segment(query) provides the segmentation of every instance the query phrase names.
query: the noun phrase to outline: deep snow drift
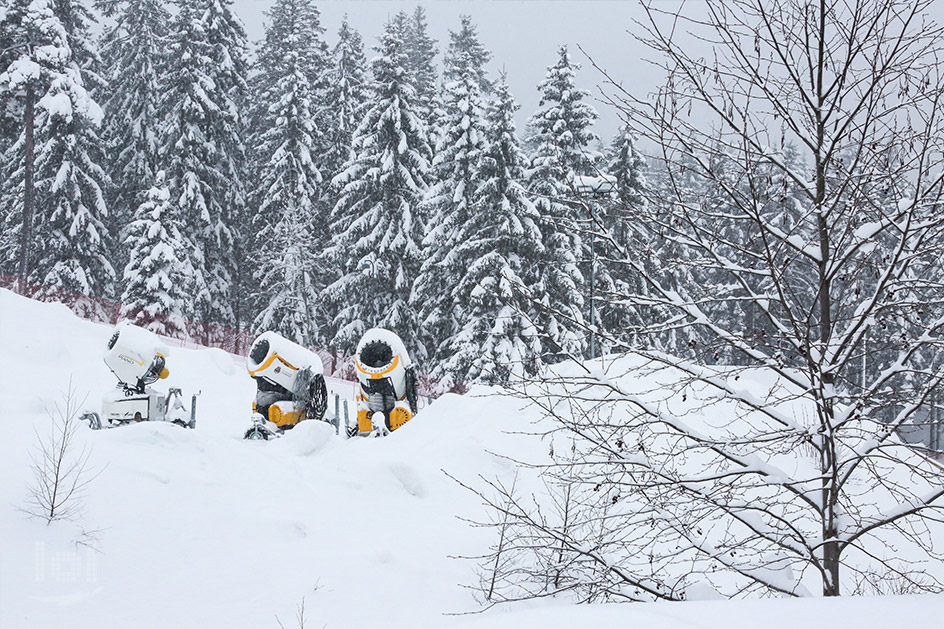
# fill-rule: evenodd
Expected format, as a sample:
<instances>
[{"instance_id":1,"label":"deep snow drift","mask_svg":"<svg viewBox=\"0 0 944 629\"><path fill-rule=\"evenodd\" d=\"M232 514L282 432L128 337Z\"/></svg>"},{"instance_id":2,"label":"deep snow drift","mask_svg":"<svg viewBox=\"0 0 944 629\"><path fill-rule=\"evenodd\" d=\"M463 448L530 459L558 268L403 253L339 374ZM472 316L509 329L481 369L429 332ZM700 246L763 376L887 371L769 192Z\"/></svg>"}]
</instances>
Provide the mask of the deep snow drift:
<instances>
[{"instance_id":1,"label":"deep snow drift","mask_svg":"<svg viewBox=\"0 0 944 629\"><path fill-rule=\"evenodd\" d=\"M768 627L829 626L885 627L890 620L913 627L935 627L944 613L944 596L827 600L797 600L581 606L544 601L494 609L483 614L454 616L480 609L468 585L475 583L476 562L453 557L481 555L492 541L490 530L470 526L462 519L486 520L480 500L444 474L474 483L477 476L510 478L514 466L498 453L537 462L547 459L546 443L514 432L528 430L534 417L518 400L478 388L463 397L444 395L389 438L343 441L328 424L305 422L277 442L243 442L255 388L241 361L219 350L172 348L168 361L171 377L160 386L181 386L185 396L200 389L196 431L157 422L98 432L80 429L78 441L91 449L90 465L101 473L90 486L80 520L47 525L16 510L25 503L31 450L50 421L47 413L71 387L84 409L96 410L100 396L116 384L101 358L112 328L81 321L62 306L32 302L0 289L0 392L3 432L0 441L0 627L278 627L276 615L286 627L295 627L296 606L304 599L307 627L571 627L609 625L710 628L763 623ZM80 543L82 530L92 534L94 550Z\"/></svg>"}]
</instances>

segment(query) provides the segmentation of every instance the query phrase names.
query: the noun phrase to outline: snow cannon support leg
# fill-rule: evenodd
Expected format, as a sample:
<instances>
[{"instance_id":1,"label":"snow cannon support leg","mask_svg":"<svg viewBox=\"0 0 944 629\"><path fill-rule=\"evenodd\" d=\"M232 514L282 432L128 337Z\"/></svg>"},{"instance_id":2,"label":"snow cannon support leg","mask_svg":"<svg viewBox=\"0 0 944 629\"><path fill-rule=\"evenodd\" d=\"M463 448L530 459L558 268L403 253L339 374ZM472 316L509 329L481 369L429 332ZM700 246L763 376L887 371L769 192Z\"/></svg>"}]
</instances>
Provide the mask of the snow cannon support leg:
<instances>
[{"instance_id":1,"label":"snow cannon support leg","mask_svg":"<svg viewBox=\"0 0 944 629\"><path fill-rule=\"evenodd\" d=\"M252 423L250 427L244 434L244 439L249 440L268 440L279 435L278 429L275 425L268 421L260 414L254 413L251 418Z\"/></svg>"},{"instance_id":2,"label":"snow cannon support leg","mask_svg":"<svg viewBox=\"0 0 944 629\"><path fill-rule=\"evenodd\" d=\"M87 423L92 430L101 430L103 427L100 415L94 412L84 412L80 417L80 421Z\"/></svg>"}]
</instances>

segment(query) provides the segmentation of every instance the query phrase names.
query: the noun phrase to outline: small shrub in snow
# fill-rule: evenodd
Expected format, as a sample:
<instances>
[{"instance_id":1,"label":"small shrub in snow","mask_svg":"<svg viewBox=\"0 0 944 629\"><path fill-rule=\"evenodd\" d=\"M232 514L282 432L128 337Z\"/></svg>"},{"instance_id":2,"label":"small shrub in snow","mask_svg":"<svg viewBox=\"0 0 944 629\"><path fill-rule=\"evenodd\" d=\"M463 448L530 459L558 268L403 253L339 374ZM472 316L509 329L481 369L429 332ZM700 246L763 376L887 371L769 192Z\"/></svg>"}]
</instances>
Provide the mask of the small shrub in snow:
<instances>
[{"instance_id":1,"label":"small shrub in snow","mask_svg":"<svg viewBox=\"0 0 944 629\"><path fill-rule=\"evenodd\" d=\"M37 442L31 455L32 478L28 488L27 501L21 510L31 516L46 520L47 524L57 520L72 520L82 512L84 493L88 486L99 474L89 467L90 450L84 445L79 443L76 434L81 422L78 416L78 406L74 390L70 389L49 413L48 432L36 431Z\"/></svg>"}]
</instances>

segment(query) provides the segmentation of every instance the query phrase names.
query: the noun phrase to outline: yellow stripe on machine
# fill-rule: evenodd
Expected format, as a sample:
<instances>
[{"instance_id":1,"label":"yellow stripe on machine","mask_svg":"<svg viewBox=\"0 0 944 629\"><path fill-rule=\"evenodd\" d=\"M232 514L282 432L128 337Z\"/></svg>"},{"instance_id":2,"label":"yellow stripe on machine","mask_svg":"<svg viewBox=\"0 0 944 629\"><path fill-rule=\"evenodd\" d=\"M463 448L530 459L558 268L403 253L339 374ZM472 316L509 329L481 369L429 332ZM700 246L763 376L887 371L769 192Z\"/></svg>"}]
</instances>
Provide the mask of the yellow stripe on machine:
<instances>
[{"instance_id":1,"label":"yellow stripe on machine","mask_svg":"<svg viewBox=\"0 0 944 629\"><path fill-rule=\"evenodd\" d=\"M135 358L134 357L124 353L120 353L118 357L124 358L140 366L144 366L145 362L144 360L140 360L140 361Z\"/></svg>"},{"instance_id":2,"label":"yellow stripe on machine","mask_svg":"<svg viewBox=\"0 0 944 629\"><path fill-rule=\"evenodd\" d=\"M277 354L273 353L267 360L254 371L249 371L250 375L254 377L260 372L261 372L268 368L272 364L275 359L277 359L290 369L298 371L297 369L280 356Z\"/></svg>"}]
</instances>

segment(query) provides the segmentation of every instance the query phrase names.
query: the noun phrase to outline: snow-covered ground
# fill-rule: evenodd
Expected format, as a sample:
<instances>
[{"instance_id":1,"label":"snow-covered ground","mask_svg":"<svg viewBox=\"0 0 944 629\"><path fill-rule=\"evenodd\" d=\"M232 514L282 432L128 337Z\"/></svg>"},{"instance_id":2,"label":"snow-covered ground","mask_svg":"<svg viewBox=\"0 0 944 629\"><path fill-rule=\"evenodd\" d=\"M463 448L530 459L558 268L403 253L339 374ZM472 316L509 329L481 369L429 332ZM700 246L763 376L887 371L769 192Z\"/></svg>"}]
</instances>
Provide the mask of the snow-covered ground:
<instances>
[{"instance_id":1,"label":"snow-covered ground","mask_svg":"<svg viewBox=\"0 0 944 629\"><path fill-rule=\"evenodd\" d=\"M493 533L465 522L487 518L479 499L447 476L475 483L477 476L510 478L514 467L498 453L538 462L546 455L546 443L514 432L527 430L534 416L517 400L478 388L463 397L446 395L421 412L416 419L386 439L345 441L326 424L306 422L275 443L243 441L255 388L241 361L219 350L174 348L167 360L172 376L161 385L183 387L185 396L200 389L196 431L157 422L98 432L80 429L79 442L91 449L90 465L101 472L88 489L83 516L76 522L46 524L19 511L26 498L31 450L50 421L47 412L71 389L89 410L115 382L101 358L112 328L81 321L62 306L32 302L0 289L0 587L0 627L279 627L296 627L296 606L304 599L307 627L494 627L499 628L619 626L708 629L762 624L769 629L803 626L938 627L944 615L944 596L575 606L545 600L468 615L480 608L468 586L475 582L476 562L454 558L485 553ZM95 551L75 541L90 532Z\"/></svg>"}]
</instances>

